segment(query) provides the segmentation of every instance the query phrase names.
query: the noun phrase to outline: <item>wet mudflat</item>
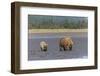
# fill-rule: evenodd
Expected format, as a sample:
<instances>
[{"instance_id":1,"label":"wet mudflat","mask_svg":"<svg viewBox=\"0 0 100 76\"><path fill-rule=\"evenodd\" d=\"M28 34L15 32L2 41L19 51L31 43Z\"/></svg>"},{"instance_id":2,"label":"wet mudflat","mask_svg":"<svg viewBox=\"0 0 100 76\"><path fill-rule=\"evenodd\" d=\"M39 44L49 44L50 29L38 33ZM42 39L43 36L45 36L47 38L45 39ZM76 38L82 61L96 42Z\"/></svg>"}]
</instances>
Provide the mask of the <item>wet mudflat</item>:
<instances>
[{"instance_id":1,"label":"wet mudflat","mask_svg":"<svg viewBox=\"0 0 100 76\"><path fill-rule=\"evenodd\" d=\"M75 32L71 32L67 33L48 33L40 34L42 33L34 34L33 33L28 35L29 39L28 37L28 60L47 60L62 59L67 59L82 58L87 58L88 56L87 57L88 53L88 42L87 33L81 32L82 33L77 32L73 33ZM68 37L70 36L74 42L74 43L73 47L71 51L70 50L64 51L60 51L59 48L59 42L60 38L66 37L64 36ZM40 42L42 41L46 41L48 44L48 51L46 52L41 51L40 46Z\"/></svg>"}]
</instances>

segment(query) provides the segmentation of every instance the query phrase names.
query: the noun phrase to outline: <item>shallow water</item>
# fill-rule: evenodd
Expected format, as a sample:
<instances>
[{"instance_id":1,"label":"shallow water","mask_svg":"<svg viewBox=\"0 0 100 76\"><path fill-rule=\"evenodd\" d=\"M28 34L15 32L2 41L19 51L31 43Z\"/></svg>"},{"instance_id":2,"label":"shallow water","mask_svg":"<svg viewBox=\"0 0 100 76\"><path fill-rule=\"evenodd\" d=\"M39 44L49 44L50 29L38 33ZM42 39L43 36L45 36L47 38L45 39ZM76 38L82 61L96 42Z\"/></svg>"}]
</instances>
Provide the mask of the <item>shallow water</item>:
<instances>
[{"instance_id":1,"label":"shallow water","mask_svg":"<svg viewBox=\"0 0 100 76\"><path fill-rule=\"evenodd\" d=\"M45 60L60 59L66 59L81 58L85 58L89 57L86 55L88 55L88 51L87 48L88 50L87 43L88 45L87 37L87 33L80 33L82 34L76 33L64 33L60 34L62 33L58 34L60 33L56 34L52 33L53 34L49 33L51 34L29 34L28 45L28 60ZM71 36L72 40L74 41L74 45L73 46L72 51L66 50L68 51L59 51L59 39L65 36L65 35L67 36ZM48 44L48 51L46 52L41 51L40 46L40 42L42 41L46 41Z\"/></svg>"}]
</instances>

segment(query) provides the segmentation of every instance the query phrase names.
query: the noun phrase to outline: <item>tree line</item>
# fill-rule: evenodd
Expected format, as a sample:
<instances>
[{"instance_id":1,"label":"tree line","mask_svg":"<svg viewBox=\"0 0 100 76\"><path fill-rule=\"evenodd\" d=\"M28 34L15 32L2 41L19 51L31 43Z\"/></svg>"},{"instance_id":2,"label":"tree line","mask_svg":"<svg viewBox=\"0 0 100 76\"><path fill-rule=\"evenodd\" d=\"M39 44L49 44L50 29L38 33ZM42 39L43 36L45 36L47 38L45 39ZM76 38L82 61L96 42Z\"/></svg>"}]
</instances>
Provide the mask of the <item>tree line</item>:
<instances>
[{"instance_id":1,"label":"tree line","mask_svg":"<svg viewBox=\"0 0 100 76\"><path fill-rule=\"evenodd\" d=\"M33 19L33 22L29 22L28 24L28 28L31 29L84 29L88 28L88 22L86 18L75 18L69 17L62 20L62 21L56 18L56 19L52 17L49 18L48 16L48 18L38 19L39 20ZM31 21L32 21L32 20L31 19Z\"/></svg>"}]
</instances>

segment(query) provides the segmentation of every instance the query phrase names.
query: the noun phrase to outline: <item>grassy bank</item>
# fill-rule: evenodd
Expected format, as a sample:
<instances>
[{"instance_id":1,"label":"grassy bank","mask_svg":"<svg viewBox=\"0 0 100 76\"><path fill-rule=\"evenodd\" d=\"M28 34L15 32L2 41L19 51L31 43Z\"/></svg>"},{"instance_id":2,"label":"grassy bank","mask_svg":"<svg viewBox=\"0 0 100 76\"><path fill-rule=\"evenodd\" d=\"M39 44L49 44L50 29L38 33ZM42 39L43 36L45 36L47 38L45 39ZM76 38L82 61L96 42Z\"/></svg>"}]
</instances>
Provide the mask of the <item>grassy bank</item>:
<instances>
[{"instance_id":1,"label":"grassy bank","mask_svg":"<svg viewBox=\"0 0 100 76\"><path fill-rule=\"evenodd\" d=\"M52 33L65 32L87 32L89 30L87 29L30 29L29 28L28 33Z\"/></svg>"}]
</instances>

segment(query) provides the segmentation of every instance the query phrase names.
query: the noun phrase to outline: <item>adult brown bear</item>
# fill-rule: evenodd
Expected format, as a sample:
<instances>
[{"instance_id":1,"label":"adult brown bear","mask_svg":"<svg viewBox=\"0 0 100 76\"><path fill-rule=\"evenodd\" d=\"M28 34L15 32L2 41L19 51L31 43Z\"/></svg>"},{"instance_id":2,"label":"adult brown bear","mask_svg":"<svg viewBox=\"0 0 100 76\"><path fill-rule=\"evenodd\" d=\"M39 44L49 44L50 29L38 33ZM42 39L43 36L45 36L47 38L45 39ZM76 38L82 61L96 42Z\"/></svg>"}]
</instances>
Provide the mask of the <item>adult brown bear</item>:
<instances>
[{"instance_id":1,"label":"adult brown bear","mask_svg":"<svg viewBox=\"0 0 100 76\"><path fill-rule=\"evenodd\" d=\"M71 38L69 37L63 37L65 38L61 38L59 44L60 51L64 50L65 51L69 49L70 50L72 50L72 47L74 43L73 42Z\"/></svg>"}]
</instances>

